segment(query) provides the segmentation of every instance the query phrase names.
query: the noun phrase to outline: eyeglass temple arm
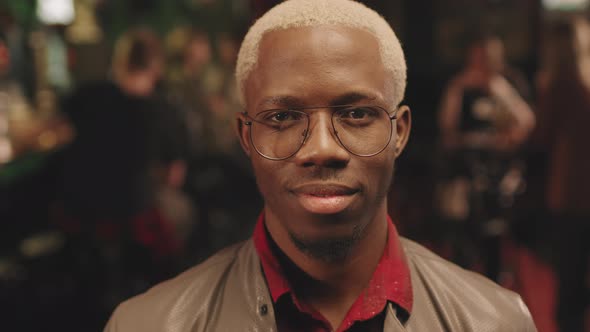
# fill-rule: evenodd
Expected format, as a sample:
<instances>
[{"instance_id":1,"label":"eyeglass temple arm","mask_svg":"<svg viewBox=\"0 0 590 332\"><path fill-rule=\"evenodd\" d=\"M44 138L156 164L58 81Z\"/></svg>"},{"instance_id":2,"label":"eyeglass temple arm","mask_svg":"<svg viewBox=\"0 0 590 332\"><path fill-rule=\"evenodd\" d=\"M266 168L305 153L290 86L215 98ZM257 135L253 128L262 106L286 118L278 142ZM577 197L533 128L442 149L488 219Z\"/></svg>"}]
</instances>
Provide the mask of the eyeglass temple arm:
<instances>
[{"instance_id":1,"label":"eyeglass temple arm","mask_svg":"<svg viewBox=\"0 0 590 332\"><path fill-rule=\"evenodd\" d=\"M245 118L247 119L244 123L244 125L251 126L252 124L252 120L253 120L251 116L245 111L242 112L242 113Z\"/></svg>"},{"instance_id":2,"label":"eyeglass temple arm","mask_svg":"<svg viewBox=\"0 0 590 332\"><path fill-rule=\"evenodd\" d=\"M254 121L255 122L261 123L251 117L248 113L244 111L244 112L241 113L249 120L244 121L244 125L248 126L252 126ZM264 125L263 123L260 124Z\"/></svg>"},{"instance_id":3,"label":"eyeglass temple arm","mask_svg":"<svg viewBox=\"0 0 590 332\"><path fill-rule=\"evenodd\" d=\"M397 118L397 114L399 110L400 107L398 106L395 110L395 112L393 114L389 115L390 120L396 120Z\"/></svg>"}]
</instances>

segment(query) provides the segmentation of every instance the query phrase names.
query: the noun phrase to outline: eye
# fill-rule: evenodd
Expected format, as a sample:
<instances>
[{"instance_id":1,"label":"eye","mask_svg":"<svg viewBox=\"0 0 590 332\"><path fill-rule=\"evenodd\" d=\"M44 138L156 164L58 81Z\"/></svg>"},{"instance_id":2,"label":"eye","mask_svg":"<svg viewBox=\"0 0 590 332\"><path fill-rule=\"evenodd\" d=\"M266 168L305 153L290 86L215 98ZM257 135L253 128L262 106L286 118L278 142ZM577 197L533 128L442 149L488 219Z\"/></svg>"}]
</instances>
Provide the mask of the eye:
<instances>
[{"instance_id":1,"label":"eye","mask_svg":"<svg viewBox=\"0 0 590 332\"><path fill-rule=\"evenodd\" d=\"M279 122L285 121L293 119L293 115L292 112L286 111L281 111L283 112L279 112L272 115L272 119Z\"/></svg>"},{"instance_id":2,"label":"eye","mask_svg":"<svg viewBox=\"0 0 590 332\"><path fill-rule=\"evenodd\" d=\"M343 109L338 112L339 118L343 120L369 120L367 119L378 117L378 112L376 109L369 107L352 107L350 108Z\"/></svg>"},{"instance_id":3,"label":"eye","mask_svg":"<svg viewBox=\"0 0 590 332\"><path fill-rule=\"evenodd\" d=\"M265 114L263 118L265 122L274 122L281 123L289 121L297 121L302 119L302 115L298 112L290 110L281 110L279 111L270 111Z\"/></svg>"},{"instance_id":4,"label":"eye","mask_svg":"<svg viewBox=\"0 0 590 332\"><path fill-rule=\"evenodd\" d=\"M278 130L283 131L292 128L296 128L306 123L305 114L299 111L293 110L270 110L259 113L255 118L255 122L265 126L268 128L273 128L274 130Z\"/></svg>"}]
</instances>

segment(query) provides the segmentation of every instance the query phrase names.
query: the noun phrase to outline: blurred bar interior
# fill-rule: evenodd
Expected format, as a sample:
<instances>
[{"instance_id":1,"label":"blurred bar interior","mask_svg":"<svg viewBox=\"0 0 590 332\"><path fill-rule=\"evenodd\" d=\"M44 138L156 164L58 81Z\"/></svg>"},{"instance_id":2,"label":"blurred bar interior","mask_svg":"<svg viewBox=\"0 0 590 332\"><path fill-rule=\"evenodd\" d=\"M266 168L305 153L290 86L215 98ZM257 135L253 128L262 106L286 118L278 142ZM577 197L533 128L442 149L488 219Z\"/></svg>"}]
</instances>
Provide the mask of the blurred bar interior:
<instances>
[{"instance_id":1,"label":"blurred bar interior","mask_svg":"<svg viewBox=\"0 0 590 332\"><path fill-rule=\"evenodd\" d=\"M4 331L100 331L117 303L205 259L210 254L230 244L248 238L262 205L250 167L233 132L233 113L241 110L232 74L238 47L250 23L279 0L0 0L0 309ZM586 21L589 0L362 0L388 19L403 43L408 64L408 87L405 101L413 110L413 130L408 148L397 164L397 175L390 194L390 212L401 234L425 244L439 254L519 292L531 310L539 331L581 331L587 317L590 220L590 156L588 152L590 109L590 29Z\"/></svg>"}]
</instances>

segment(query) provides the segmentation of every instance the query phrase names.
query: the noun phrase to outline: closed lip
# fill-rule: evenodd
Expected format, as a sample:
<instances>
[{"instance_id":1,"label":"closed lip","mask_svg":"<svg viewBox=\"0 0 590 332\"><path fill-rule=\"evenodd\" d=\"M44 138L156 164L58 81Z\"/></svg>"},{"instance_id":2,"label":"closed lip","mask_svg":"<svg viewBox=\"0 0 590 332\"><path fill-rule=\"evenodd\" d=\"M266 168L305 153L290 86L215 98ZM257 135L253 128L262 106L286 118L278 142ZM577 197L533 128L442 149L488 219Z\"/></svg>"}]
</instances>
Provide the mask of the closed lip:
<instances>
[{"instance_id":1,"label":"closed lip","mask_svg":"<svg viewBox=\"0 0 590 332\"><path fill-rule=\"evenodd\" d=\"M297 186L291 191L298 195L308 195L320 197L343 196L347 196L355 194L360 191L359 189L345 185L340 184L326 183L314 183Z\"/></svg>"}]
</instances>

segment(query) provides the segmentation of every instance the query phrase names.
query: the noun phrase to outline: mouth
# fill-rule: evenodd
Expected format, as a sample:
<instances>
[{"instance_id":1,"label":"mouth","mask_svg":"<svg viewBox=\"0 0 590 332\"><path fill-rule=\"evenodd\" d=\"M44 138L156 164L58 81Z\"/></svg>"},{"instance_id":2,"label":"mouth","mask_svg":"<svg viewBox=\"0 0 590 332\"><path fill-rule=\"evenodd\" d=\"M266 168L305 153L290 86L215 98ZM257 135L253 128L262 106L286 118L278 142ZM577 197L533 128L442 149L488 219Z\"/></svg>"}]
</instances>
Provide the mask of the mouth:
<instances>
[{"instance_id":1,"label":"mouth","mask_svg":"<svg viewBox=\"0 0 590 332\"><path fill-rule=\"evenodd\" d=\"M309 184L307 185L299 186L292 191L295 195L301 206L310 213L319 214L335 214L343 211L352 204L360 190L358 189L338 184Z\"/></svg>"}]
</instances>

